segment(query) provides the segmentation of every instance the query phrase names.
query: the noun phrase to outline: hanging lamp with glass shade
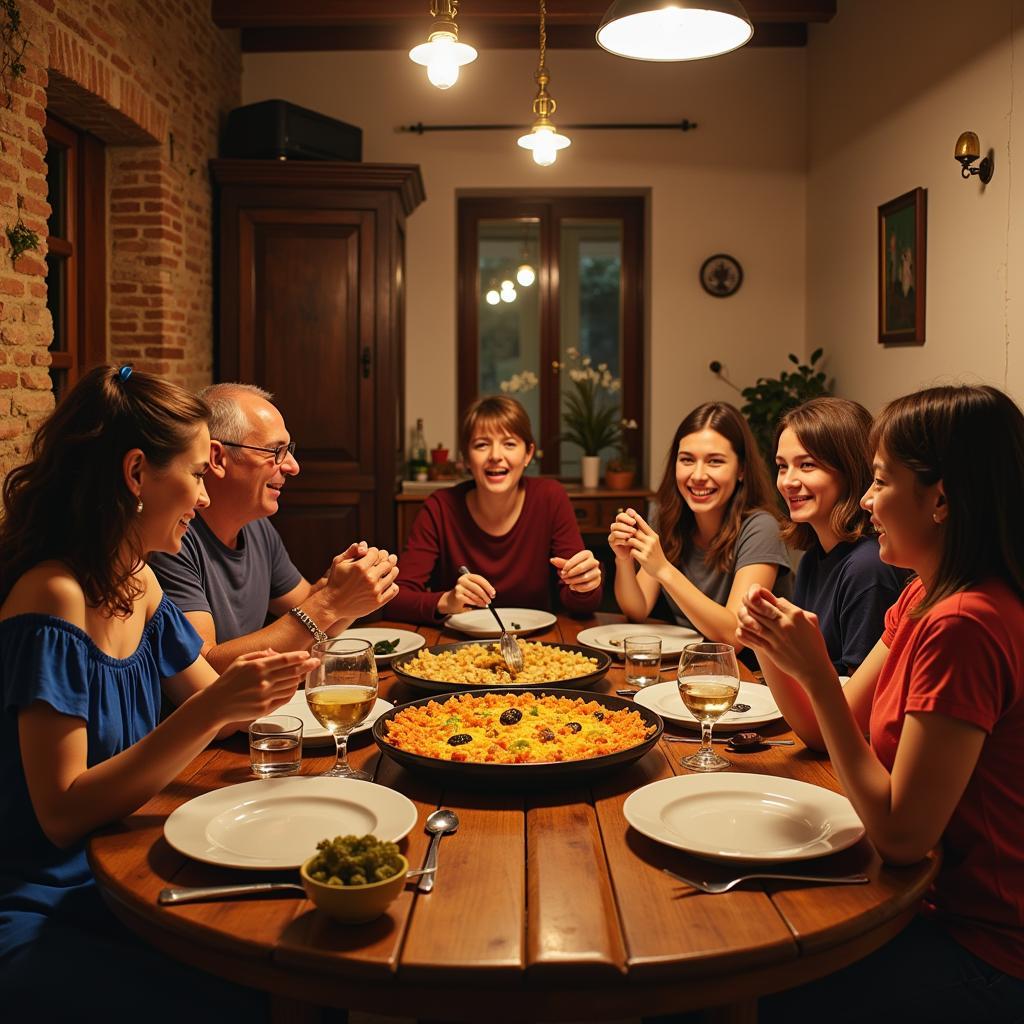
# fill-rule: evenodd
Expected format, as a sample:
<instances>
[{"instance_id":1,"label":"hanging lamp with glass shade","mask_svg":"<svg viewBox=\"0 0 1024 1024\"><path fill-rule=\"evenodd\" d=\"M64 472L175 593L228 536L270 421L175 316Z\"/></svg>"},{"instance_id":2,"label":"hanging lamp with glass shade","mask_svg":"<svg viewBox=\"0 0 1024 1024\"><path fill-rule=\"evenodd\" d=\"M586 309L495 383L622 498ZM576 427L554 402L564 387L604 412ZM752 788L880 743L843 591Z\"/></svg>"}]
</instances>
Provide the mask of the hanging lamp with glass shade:
<instances>
[{"instance_id":1,"label":"hanging lamp with glass shade","mask_svg":"<svg viewBox=\"0 0 1024 1024\"><path fill-rule=\"evenodd\" d=\"M534 161L541 166L549 166L555 162L558 151L571 145L571 140L566 136L559 134L550 118L555 112L557 105L555 101L546 91L550 76L545 65L546 49L546 9L545 0L540 0L539 45L539 61L535 77L538 84L538 91L532 106L537 119L529 132L518 139L518 146L532 151Z\"/></svg>"},{"instance_id":2,"label":"hanging lamp with glass shade","mask_svg":"<svg viewBox=\"0 0 1024 1024\"><path fill-rule=\"evenodd\" d=\"M409 52L410 59L418 64L426 66L429 82L441 89L448 89L458 81L460 67L470 63L476 59L478 53L472 46L458 41L458 31L456 20L458 9L458 0L431 0L430 12L433 18L432 28L427 43L418 45Z\"/></svg>"},{"instance_id":3,"label":"hanging lamp with glass shade","mask_svg":"<svg viewBox=\"0 0 1024 1024\"><path fill-rule=\"evenodd\" d=\"M736 0L615 0L608 9L597 31L597 41L601 47L617 55L647 61L680 61L700 59L725 53L743 46L753 36L753 26L741 3Z\"/></svg>"}]
</instances>

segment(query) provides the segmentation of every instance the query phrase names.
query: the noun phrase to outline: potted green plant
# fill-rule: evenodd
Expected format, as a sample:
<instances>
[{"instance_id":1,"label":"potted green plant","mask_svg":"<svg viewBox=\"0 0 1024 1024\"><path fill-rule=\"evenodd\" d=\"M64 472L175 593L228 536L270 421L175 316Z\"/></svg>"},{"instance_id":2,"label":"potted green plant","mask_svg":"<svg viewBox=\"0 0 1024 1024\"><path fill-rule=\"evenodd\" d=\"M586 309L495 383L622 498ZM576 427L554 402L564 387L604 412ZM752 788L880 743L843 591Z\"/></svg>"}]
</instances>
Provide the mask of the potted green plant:
<instances>
[{"instance_id":1,"label":"potted green plant","mask_svg":"<svg viewBox=\"0 0 1024 1024\"><path fill-rule=\"evenodd\" d=\"M582 449L581 470L583 487L597 488L600 475L600 453L603 449L620 443L622 434L619 419L619 403L611 397L621 389L621 382L611 374L606 364L593 365L589 357L581 357L575 348L568 348L567 353L568 361L558 365L568 373L570 385L564 392L562 417L565 428L560 438L576 444Z\"/></svg>"},{"instance_id":2,"label":"potted green plant","mask_svg":"<svg viewBox=\"0 0 1024 1024\"><path fill-rule=\"evenodd\" d=\"M829 395L834 381L827 380L826 372L817 369L816 365L822 356L823 350L820 346L811 355L807 364L802 364L795 354L790 353L787 360L797 367L795 371L784 371L776 378L758 378L754 385L740 389L725 377L721 362L713 361L709 367L714 374L738 391L746 402L741 409L769 466L775 463L774 439L776 427L780 418L787 412L813 398Z\"/></svg>"}]
</instances>

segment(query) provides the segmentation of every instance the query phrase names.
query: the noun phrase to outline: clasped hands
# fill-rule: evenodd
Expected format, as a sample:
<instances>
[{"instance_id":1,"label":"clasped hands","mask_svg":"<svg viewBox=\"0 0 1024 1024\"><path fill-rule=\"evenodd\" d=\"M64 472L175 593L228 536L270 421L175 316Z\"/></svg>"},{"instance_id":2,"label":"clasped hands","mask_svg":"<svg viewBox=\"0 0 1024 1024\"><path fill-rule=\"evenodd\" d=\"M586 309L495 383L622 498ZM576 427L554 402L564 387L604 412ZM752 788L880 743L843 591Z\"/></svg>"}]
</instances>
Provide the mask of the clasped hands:
<instances>
[{"instance_id":1,"label":"clasped hands","mask_svg":"<svg viewBox=\"0 0 1024 1024\"><path fill-rule=\"evenodd\" d=\"M608 543L617 559L635 559L648 575L656 579L670 564L664 554L658 534L653 529L636 510L629 508L624 511L620 511L611 525Z\"/></svg>"},{"instance_id":2,"label":"clasped hands","mask_svg":"<svg viewBox=\"0 0 1024 1024\"><path fill-rule=\"evenodd\" d=\"M325 589L337 618L355 619L373 612L396 596L399 588L395 581L399 573L397 556L384 549L369 546L364 540L350 545L344 552L334 558L327 573L314 589Z\"/></svg>"}]
</instances>

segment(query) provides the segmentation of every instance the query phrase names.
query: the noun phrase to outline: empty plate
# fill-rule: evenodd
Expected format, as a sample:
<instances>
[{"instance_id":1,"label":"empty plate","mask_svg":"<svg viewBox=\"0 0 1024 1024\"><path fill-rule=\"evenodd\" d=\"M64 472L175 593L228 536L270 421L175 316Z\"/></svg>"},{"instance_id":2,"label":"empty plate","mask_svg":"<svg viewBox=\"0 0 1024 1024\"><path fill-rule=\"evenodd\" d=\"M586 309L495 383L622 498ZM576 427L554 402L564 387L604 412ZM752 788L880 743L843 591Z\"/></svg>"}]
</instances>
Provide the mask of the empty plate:
<instances>
[{"instance_id":1,"label":"empty plate","mask_svg":"<svg viewBox=\"0 0 1024 1024\"><path fill-rule=\"evenodd\" d=\"M624 816L632 827L652 840L704 857L719 860L769 861L773 862L808 859L834 853L854 845L864 834L864 827L846 797L808 783L769 775L724 773L719 775L690 775L661 780L638 789L629 796L623 806Z\"/></svg>"},{"instance_id":2,"label":"empty plate","mask_svg":"<svg viewBox=\"0 0 1024 1024\"><path fill-rule=\"evenodd\" d=\"M417 809L405 796L375 783L341 778L301 777L259 780L217 789L192 799L172 812L164 824L164 837L177 851L202 862L238 868L271 869L297 868L316 852L316 845L321 839L350 834L372 834L382 840L396 841L408 834L417 821Z\"/></svg>"},{"instance_id":3,"label":"empty plate","mask_svg":"<svg viewBox=\"0 0 1024 1024\"><path fill-rule=\"evenodd\" d=\"M741 712L728 711L713 725L716 733L750 729L780 720L782 716L768 687L764 685L740 681L736 703L749 705L749 710ZM664 719L697 729L701 726L682 702L676 681L667 681L643 688L634 695L634 702L655 711Z\"/></svg>"},{"instance_id":4,"label":"empty plate","mask_svg":"<svg viewBox=\"0 0 1024 1024\"><path fill-rule=\"evenodd\" d=\"M497 611L507 631L513 634L525 635L547 629L556 623L556 617L551 612L521 608L510 608L498 607ZM500 631L493 615L487 608L457 613L446 618L446 627L470 636L484 638L496 638L500 636Z\"/></svg>"}]
</instances>

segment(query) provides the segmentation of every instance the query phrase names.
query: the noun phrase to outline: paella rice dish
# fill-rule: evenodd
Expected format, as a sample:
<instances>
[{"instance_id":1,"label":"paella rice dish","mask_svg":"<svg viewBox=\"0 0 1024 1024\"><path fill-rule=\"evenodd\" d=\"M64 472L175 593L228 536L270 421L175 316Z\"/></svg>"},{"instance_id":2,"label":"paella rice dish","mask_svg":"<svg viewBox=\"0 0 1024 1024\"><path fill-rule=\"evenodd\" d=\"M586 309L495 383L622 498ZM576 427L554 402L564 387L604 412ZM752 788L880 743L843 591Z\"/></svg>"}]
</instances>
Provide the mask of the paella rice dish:
<instances>
[{"instance_id":1,"label":"paella rice dish","mask_svg":"<svg viewBox=\"0 0 1024 1024\"><path fill-rule=\"evenodd\" d=\"M575 651L569 651L547 644L520 641L524 665L523 670L513 677L508 670L497 643L459 644L452 651L444 650L433 653L428 650L422 650L402 666L404 672L431 681L471 685L493 686L510 684L526 685L572 679L590 674L598 669L599 663L597 659Z\"/></svg>"},{"instance_id":2,"label":"paella rice dish","mask_svg":"<svg viewBox=\"0 0 1024 1024\"><path fill-rule=\"evenodd\" d=\"M634 748L656 732L657 726L647 724L638 712L627 707L615 711L594 700L527 693L458 694L440 703L434 700L399 711L386 725L386 742L403 751L444 761L498 764L544 763L583 760Z\"/></svg>"}]
</instances>

